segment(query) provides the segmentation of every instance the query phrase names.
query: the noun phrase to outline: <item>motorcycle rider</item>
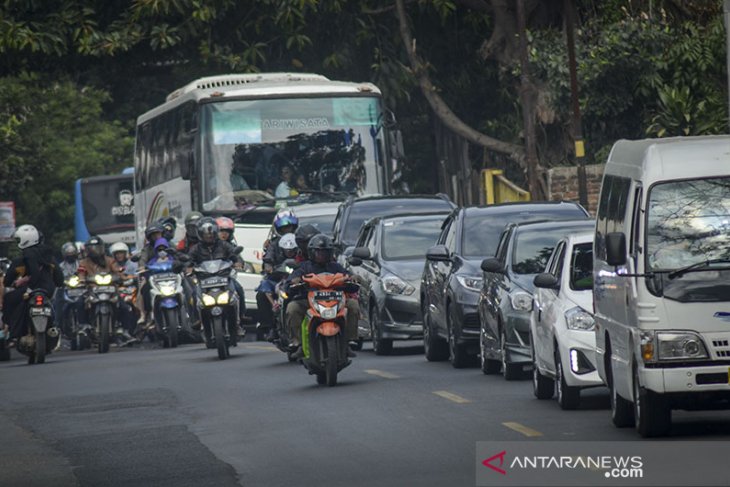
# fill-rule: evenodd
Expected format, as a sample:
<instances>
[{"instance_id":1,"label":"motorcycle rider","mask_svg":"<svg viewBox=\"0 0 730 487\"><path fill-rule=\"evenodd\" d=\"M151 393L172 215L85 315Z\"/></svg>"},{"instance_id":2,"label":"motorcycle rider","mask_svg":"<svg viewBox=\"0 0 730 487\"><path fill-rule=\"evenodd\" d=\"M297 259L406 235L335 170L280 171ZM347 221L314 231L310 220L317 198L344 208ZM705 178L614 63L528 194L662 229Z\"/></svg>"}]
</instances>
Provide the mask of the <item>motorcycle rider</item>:
<instances>
[{"instance_id":1,"label":"motorcycle rider","mask_svg":"<svg viewBox=\"0 0 730 487\"><path fill-rule=\"evenodd\" d=\"M78 249L73 242L66 242L61 246L62 260L58 263L63 275L65 281L77 273L79 264L79 256ZM59 287L55 293L53 300L54 306L56 313L56 327L63 330L62 323L66 316L68 309L64 302L64 295L63 290Z\"/></svg>"},{"instance_id":2,"label":"motorcycle rider","mask_svg":"<svg viewBox=\"0 0 730 487\"><path fill-rule=\"evenodd\" d=\"M170 216L169 217L165 217L158 219L157 223L161 225L163 229L162 237L166 239L170 246L174 248L176 244L173 242L177 226L177 221L174 217Z\"/></svg>"},{"instance_id":3,"label":"motorcycle rider","mask_svg":"<svg viewBox=\"0 0 730 487\"><path fill-rule=\"evenodd\" d=\"M185 225L185 237L176 244L176 249L188 254L193 246L198 243L197 227L197 223L203 216L203 214L197 211L192 211L186 215L184 223Z\"/></svg>"},{"instance_id":4,"label":"motorcycle rider","mask_svg":"<svg viewBox=\"0 0 730 487\"><path fill-rule=\"evenodd\" d=\"M331 238L323 234L312 236L308 245L308 260L303 263L291 273L285 284L287 288L302 281L302 277L308 274L334 273L350 274L346 269L334 260L334 248ZM307 299L296 299L289 302L286 309L286 320L290 335L292 339L292 344L299 347L292 355L293 358L300 358L304 356L301 346L301 325L309 305ZM357 324L359 316L359 306L357 298L349 297L346 300L347 316L344 333L346 340L355 342L358 338ZM347 346L347 357L356 357L355 353Z\"/></svg>"},{"instance_id":5,"label":"motorcycle rider","mask_svg":"<svg viewBox=\"0 0 730 487\"><path fill-rule=\"evenodd\" d=\"M227 242L235 248L237 246L234 235L235 225L232 219L224 216L218 217L215 221L219 229L219 238L223 241ZM241 317L243 321L245 307L245 294L242 285L235 279L233 283L239 298L242 307L244 308L241 312ZM242 261L244 266L245 262Z\"/></svg>"},{"instance_id":6,"label":"motorcycle rider","mask_svg":"<svg viewBox=\"0 0 730 487\"><path fill-rule=\"evenodd\" d=\"M165 230L159 223L154 223L145 228L145 244L139 254L137 273L143 272L147 262L154 256L154 244L163 234ZM139 283L139 294L143 299L138 299L136 304L140 314L137 324L142 328L149 326L148 322L148 316L151 316L151 301L149 284L144 278L140 278Z\"/></svg>"},{"instance_id":7,"label":"motorcycle rider","mask_svg":"<svg viewBox=\"0 0 730 487\"><path fill-rule=\"evenodd\" d=\"M218 234L219 230L216 221L211 217L202 217L197 223L199 243L193 248L189 255L192 262L195 266L200 265L202 262L210 260L227 260L233 262L235 270L243 270L243 261L239 254L235 252L235 247L228 242L221 240ZM245 302L239 294L239 319L243 321L245 313ZM237 293L234 283L232 291Z\"/></svg>"},{"instance_id":8,"label":"motorcycle rider","mask_svg":"<svg viewBox=\"0 0 730 487\"><path fill-rule=\"evenodd\" d=\"M275 288L278 282L274 277L273 271L264 276L256 290L257 305L259 312L259 317L261 326L269 329L267 340L272 341L278 339L278 332L273 322L274 317L273 313L277 310L277 303L275 295ZM289 233L284 235L278 242L282 255L286 259L295 259L298 255L298 248L294 234ZM276 265L277 268L285 261L284 260Z\"/></svg>"},{"instance_id":9,"label":"motorcycle rider","mask_svg":"<svg viewBox=\"0 0 730 487\"><path fill-rule=\"evenodd\" d=\"M123 242L116 242L109 247L109 252L115 261L121 272L126 277L135 277L138 269L138 263L129 259L129 247Z\"/></svg>"},{"instance_id":10,"label":"motorcycle rider","mask_svg":"<svg viewBox=\"0 0 730 487\"><path fill-rule=\"evenodd\" d=\"M299 250L295 259L297 263L301 263L307 260L308 252L308 246L309 242L312 237L321 233L318 228L311 224L306 224L296 229L295 240Z\"/></svg>"},{"instance_id":11,"label":"motorcycle rider","mask_svg":"<svg viewBox=\"0 0 730 487\"><path fill-rule=\"evenodd\" d=\"M293 233L297 230L299 221L298 218L292 210L284 208L278 211L273 222L274 230L274 234L272 238L264 242L264 253L263 260L265 273L267 264L271 265L281 258L280 250L278 246L278 241L284 234Z\"/></svg>"},{"instance_id":12,"label":"motorcycle rider","mask_svg":"<svg viewBox=\"0 0 730 487\"><path fill-rule=\"evenodd\" d=\"M43 243L42 233L35 226L26 224L18 227L13 236L22 252L21 257L14 259L4 278L3 283L5 288L14 288L6 293L3 300L3 320L9 328L11 340L20 337L27 333L27 322L26 315L27 301L24 296L28 289L44 289L51 298L57 286L63 285L63 274L60 268L52 260L52 252Z\"/></svg>"}]
</instances>

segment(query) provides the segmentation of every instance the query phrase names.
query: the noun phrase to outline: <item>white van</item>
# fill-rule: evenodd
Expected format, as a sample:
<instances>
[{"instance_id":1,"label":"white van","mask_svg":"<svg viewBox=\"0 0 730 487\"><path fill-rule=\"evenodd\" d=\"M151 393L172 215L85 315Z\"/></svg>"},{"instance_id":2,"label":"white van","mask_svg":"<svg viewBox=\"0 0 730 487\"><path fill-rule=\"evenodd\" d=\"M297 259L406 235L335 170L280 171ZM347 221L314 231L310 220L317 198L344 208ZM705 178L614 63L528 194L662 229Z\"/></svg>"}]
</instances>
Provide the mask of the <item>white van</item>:
<instances>
[{"instance_id":1,"label":"white van","mask_svg":"<svg viewBox=\"0 0 730 487\"><path fill-rule=\"evenodd\" d=\"M610 388L613 422L619 427L635 425L641 436L658 436L670 432L672 409L730 408L730 136L706 136L616 142L609 156L602 183L594 244L594 304L598 374Z\"/></svg>"}]
</instances>

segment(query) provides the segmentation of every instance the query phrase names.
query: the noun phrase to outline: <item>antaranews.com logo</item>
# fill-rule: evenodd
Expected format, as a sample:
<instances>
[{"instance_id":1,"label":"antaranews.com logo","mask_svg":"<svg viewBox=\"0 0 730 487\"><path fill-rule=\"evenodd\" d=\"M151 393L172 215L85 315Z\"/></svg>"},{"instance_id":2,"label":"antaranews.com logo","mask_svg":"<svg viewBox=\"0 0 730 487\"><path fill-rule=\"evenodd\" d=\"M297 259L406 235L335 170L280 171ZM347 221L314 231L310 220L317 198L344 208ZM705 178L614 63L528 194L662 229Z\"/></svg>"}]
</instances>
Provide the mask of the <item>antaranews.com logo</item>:
<instances>
[{"instance_id":1,"label":"antaranews.com logo","mask_svg":"<svg viewBox=\"0 0 730 487\"><path fill-rule=\"evenodd\" d=\"M641 456L636 455L628 456L621 456L601 455L591 456L517 455L509 457L506 450L502 451L483 460L482 465L499 475L506 475L510 472L518 470L526 471L530 470L534 471L536 475L540 475L542 470L569 470L580 469L601 474L606 478L624 479L629 478L644 478L644 462Z\"/></svg>"}]
</instances>

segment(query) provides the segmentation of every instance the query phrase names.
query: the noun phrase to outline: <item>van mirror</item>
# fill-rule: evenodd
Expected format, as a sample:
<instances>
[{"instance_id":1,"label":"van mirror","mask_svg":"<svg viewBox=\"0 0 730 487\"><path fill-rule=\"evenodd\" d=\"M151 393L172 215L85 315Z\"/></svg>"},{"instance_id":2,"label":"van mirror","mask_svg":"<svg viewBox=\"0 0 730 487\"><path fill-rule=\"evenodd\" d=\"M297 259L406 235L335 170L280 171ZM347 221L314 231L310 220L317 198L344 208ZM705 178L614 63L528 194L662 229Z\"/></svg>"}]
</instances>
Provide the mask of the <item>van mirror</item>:
<instances>
[{"instance_id":1,"label":"van mirror","mask_svg":"<svg viewBox=\"0 0 730 487\"><path fill-rule=\"evenodd\" d=\"M606 244L607 264L613 266L621 266L626 264L626 253L627 251L625 234L618 232L614 232L606 234Z\"/></svg>"},{"instance_id":2,"label":"van mirror","mask_svg":"<svg viewBox=\"0 0 730 487\"><path fill-rule=\"evenodd\" d=\"M361 258L350 256L352 257L347 258L347 261L350 266L358 266L362 265L363 261Z\"/></svg>"},{"instance_id":3,"label":"van mirror","mask_svg":"<svg viewBox=\"0 0 730 487\"><path fill-rule=\"evenodd\" d=\"M497 258L486 258L481 263L481 268L484 272L493 273L498 273L502 274L505 272L504 268L501 263Z\"/></svg>"},{"instance_id":4,"label":"van mirror","mask_svg":"<svg viewBox=\"0 0 730 487\"><path fill-rule=\"evenodd\" d=\"M351 257L357 258L363 260L371 260L372 258L371 254L368 248L366 247L355 247L352 252Z\"/></svg>"},{"instance_id":5,"label":"van mirror","mask_svg":"<svg viewBox=\"0 0 730 487\"><path fill-rule=\"evenodd\" d=\"M552 289L556 289L556 290L560 288L558 280L554 275L547 273L541 273L536 275L533 281L534 285L539 288Z\"/></svg>"},{"instance_id":6,"label":"van mirror","mask_svg":"<svg viewBox=\"0 0 730 487\"><path fill-rule=\"evenodd\" d=\"M437 245L428 249L426 255L426 259L432 261L446 261L450 260L450 253L448 249L445 245Z\"/></svg>"}]
</instances>

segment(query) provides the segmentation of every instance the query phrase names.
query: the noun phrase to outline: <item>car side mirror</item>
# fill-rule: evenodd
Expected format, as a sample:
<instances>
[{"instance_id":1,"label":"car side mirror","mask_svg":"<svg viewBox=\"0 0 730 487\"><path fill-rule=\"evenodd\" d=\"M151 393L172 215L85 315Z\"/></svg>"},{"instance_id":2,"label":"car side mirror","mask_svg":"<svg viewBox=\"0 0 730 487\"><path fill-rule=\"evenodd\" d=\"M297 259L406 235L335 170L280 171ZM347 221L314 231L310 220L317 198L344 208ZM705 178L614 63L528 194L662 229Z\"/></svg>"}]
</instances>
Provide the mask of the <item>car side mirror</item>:
<instances>
[{"instance_id":1,"label":"car side mirror","mask_svg":"<svg viewBox=\"0 0 730 487\"><path fill-rule=\"evenodd\" d=\"M448 249L445 245L436 245L428 249L426 253L426 259L432 261L449 261L451 257L450 253Z\"/></svg>"},{"instance_id":2,"label":"car side mirror","mask_svg":"<svg viewBox=\"0 0 730 487\"><path fill-rule=\"evenodd\" d=\"M362 259L357 257L352 256L348 258L347 261L351 266L358 266L362 265L363 261Z\"/></svg>"},{"instance_id":3,"label":"car side mirror","mask_svg":"<svg viewBox=\"0 0 730 487\"><path fill-rule=\"evenodd\" d=\"M372 258L370 251L367 247L357 247L353 249L351 256L352 257L358 258L362 260L371 260Z\"/></svg>"},{"instance_id":4,"label":"car side mirror","mask_svg":"<svg viewBox=\"0 0 730 487\"><path fill-rule=\"evenodd\" d=\"M502 274L506 271L502 265L501 261L496 258L488 258L483 260L481 264L481 268L484 272L493 273L498 273Z\"/></svg>"},{"instance_id":5,"label":"car side mirror","mask_svg":"<svg viewBox=\"0 0 730 487\"><path fill-rule=\"evenodd\" d=\"M534 285L539 288L550 289L554 289L556 290L560 288L559 282L557 278L553 275L549 273L541 273L536 275L533 281Z\"/></svg>"},{"instance_id":6,"label":"car side mirror","mask_svg":"<svg viewBox=\"0 0 730 487\"><path fill-rule=\"evenodd\" d=\"M608 265L615 266L621 266L625 264L627 259L626 254L627 251L625 234L620 232L613 232L607 234L605 239L607 260Z\"/></svg>"}]
</instances>

